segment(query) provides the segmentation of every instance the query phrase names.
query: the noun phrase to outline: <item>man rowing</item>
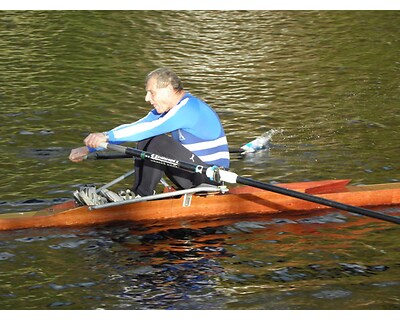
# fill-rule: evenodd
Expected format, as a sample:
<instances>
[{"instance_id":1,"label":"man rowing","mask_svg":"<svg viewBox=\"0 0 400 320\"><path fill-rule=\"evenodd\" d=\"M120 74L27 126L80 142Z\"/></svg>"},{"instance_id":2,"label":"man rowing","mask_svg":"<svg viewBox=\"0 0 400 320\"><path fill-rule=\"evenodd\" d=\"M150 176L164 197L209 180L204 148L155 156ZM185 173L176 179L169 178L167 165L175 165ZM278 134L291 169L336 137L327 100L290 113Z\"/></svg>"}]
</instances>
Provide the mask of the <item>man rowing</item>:
<instances>
[{"instance_id":1,"label":"man rowing","mask_svg":"<svg viewBox=\"0 0 400 320\"><path fill-rule=\"evenodd\" d=\"M230 159L227 140L220 119L214 110L207 104L183 89L181 80L172 70L165 68L159 68L149 73L146 79L146 90L145 101L151 104L153 108L145 117L133 123L121 125L104 133L91 133L84 140L85 146L73 149L70 154L69 159L74 162L80 162L91 152L98 150L101 143L106 142L113 144L118 144L126 142L138 142L137 148L166 157L202 165L215 165L219 167L229 168ZM154 194L156 187L164 173L180 189L186 189L198 186L203 183L212 183L204 175L186 172L175 168L169 167L146 160L135 159L135 182L133 186L134 195L145 196Z\"/></svg>"}]
</instances>

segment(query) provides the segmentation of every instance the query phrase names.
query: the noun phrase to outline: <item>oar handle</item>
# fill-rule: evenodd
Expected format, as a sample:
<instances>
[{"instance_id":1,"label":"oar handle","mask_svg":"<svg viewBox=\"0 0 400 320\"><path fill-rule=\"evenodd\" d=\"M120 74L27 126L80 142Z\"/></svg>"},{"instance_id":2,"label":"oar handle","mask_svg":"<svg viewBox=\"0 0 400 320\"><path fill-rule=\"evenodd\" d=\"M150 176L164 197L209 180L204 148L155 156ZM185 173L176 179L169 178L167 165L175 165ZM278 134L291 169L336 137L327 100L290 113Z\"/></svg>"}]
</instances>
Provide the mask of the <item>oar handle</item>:
<instances>
[{"instance_id":1,"label":"oar handle","mask_svg":"<svg viewBox=\"0 0 400 320\"><path fill-rule=\"evenodd\" d=\"M106 160L123 159L130 159L133 157L128 155L119 153L113 154L105 154L94 152L96 153L91 153L85 157L85 161L86 159L91 160Z\"/></svg>"}]
</instances>

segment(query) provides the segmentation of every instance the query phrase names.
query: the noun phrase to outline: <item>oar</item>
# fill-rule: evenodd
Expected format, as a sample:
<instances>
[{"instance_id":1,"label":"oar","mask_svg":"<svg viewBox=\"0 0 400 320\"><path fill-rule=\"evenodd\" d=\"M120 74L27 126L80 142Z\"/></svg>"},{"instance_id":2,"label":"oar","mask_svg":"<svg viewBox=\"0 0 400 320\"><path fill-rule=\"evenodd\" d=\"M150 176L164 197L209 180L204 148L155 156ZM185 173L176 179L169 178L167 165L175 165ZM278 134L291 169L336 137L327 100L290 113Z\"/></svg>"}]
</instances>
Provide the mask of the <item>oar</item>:
<instances>
[{"instance_id":1,"label":"oar","mask_svg":"<svg viewBox=\"0 0 400 320\"><path fill-rule=\"evenodd\" d=\"M112 144L104 143L101 146L106 149L115 151L141 159L149 161L195 173L204 174L210 179L219 182L223 181L229 183L237 183L281 194L334 208L390 222L400 224L400 218L363 208L350 205L304 193L270 184L254 180L250 178L242 177L233 172L227 171L214 166L208 166L198 165L169 158L141 150Z\"/></svg>"},{"instance_id":2,"label":"oar","mask_svg":"<svg viewBox=\"0 0 400 320\"><path fill-rule=\"evenodd\" d=\"M96 160L104 160L121 159L132 158L132 155L119 153L115 154L111 154L94 152L95 153L91 153L85 157L85 159ZM229 153L234 154L243 154L244 150L240 148L229 148Z\"/></svg>"},{"instance_id":3,"label":"oar","mask_svg":"<svg viewBox=\"0 0 400 320\"><path fill-rule=\"evenodd\" d=\"M229 154L236 154L243 155L256 152L268 148L268 145L271 138L277 131L277 130L272 129L259 136L253 140L245 144L238 148L229 147ZM119 159L128 158L132 158L132 156L128 154L123 153L113 154L106 154L100 153L94 152L96 153L91 153L84 158L87 159L98 160Z\"/></svg>"}]
</instances>

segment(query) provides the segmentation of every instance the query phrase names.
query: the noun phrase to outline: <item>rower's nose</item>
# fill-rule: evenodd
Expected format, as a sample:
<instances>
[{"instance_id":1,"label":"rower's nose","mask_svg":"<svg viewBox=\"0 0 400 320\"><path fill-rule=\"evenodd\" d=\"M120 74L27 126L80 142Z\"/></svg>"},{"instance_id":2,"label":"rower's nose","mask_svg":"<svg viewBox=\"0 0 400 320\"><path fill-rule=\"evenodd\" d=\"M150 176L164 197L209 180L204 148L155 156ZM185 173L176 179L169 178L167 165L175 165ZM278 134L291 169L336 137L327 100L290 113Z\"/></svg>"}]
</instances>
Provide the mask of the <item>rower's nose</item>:
<instances>
[{"instance_id":1,"label":"rower's nose","mask_svg":"<svg viewBox=\"0 0 400 320\"><path fill-rule=\"evenodd\" d=\"M145 96L145 100L146 102L150 102L151 100L151 96L150 92L147 92Z\"/></svg>"}]
</instances>

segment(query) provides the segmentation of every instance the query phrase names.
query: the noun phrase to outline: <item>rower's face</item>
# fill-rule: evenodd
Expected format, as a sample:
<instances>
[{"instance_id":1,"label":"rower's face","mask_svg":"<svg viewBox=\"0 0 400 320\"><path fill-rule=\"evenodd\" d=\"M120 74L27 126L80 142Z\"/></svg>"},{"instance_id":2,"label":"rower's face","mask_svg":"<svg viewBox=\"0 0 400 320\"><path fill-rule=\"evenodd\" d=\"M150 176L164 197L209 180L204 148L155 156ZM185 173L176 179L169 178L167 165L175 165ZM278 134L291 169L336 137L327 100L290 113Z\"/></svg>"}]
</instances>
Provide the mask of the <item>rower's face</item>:
<instances>
[{"instance_id":1,"label":"rower's face","mask_svg":"<svg viewBox=\"0 0 400 320\"><path fill-rule=\"evenodd\" d=\"M165 88L157 88L157 83L156 79L152 78L147 82L146 88L146 92L145 101L150 103L154 107L159 114L163 113L167 111L171 108L171 101L172 89L171 84Z\"/></svg>"}]
</instances>

